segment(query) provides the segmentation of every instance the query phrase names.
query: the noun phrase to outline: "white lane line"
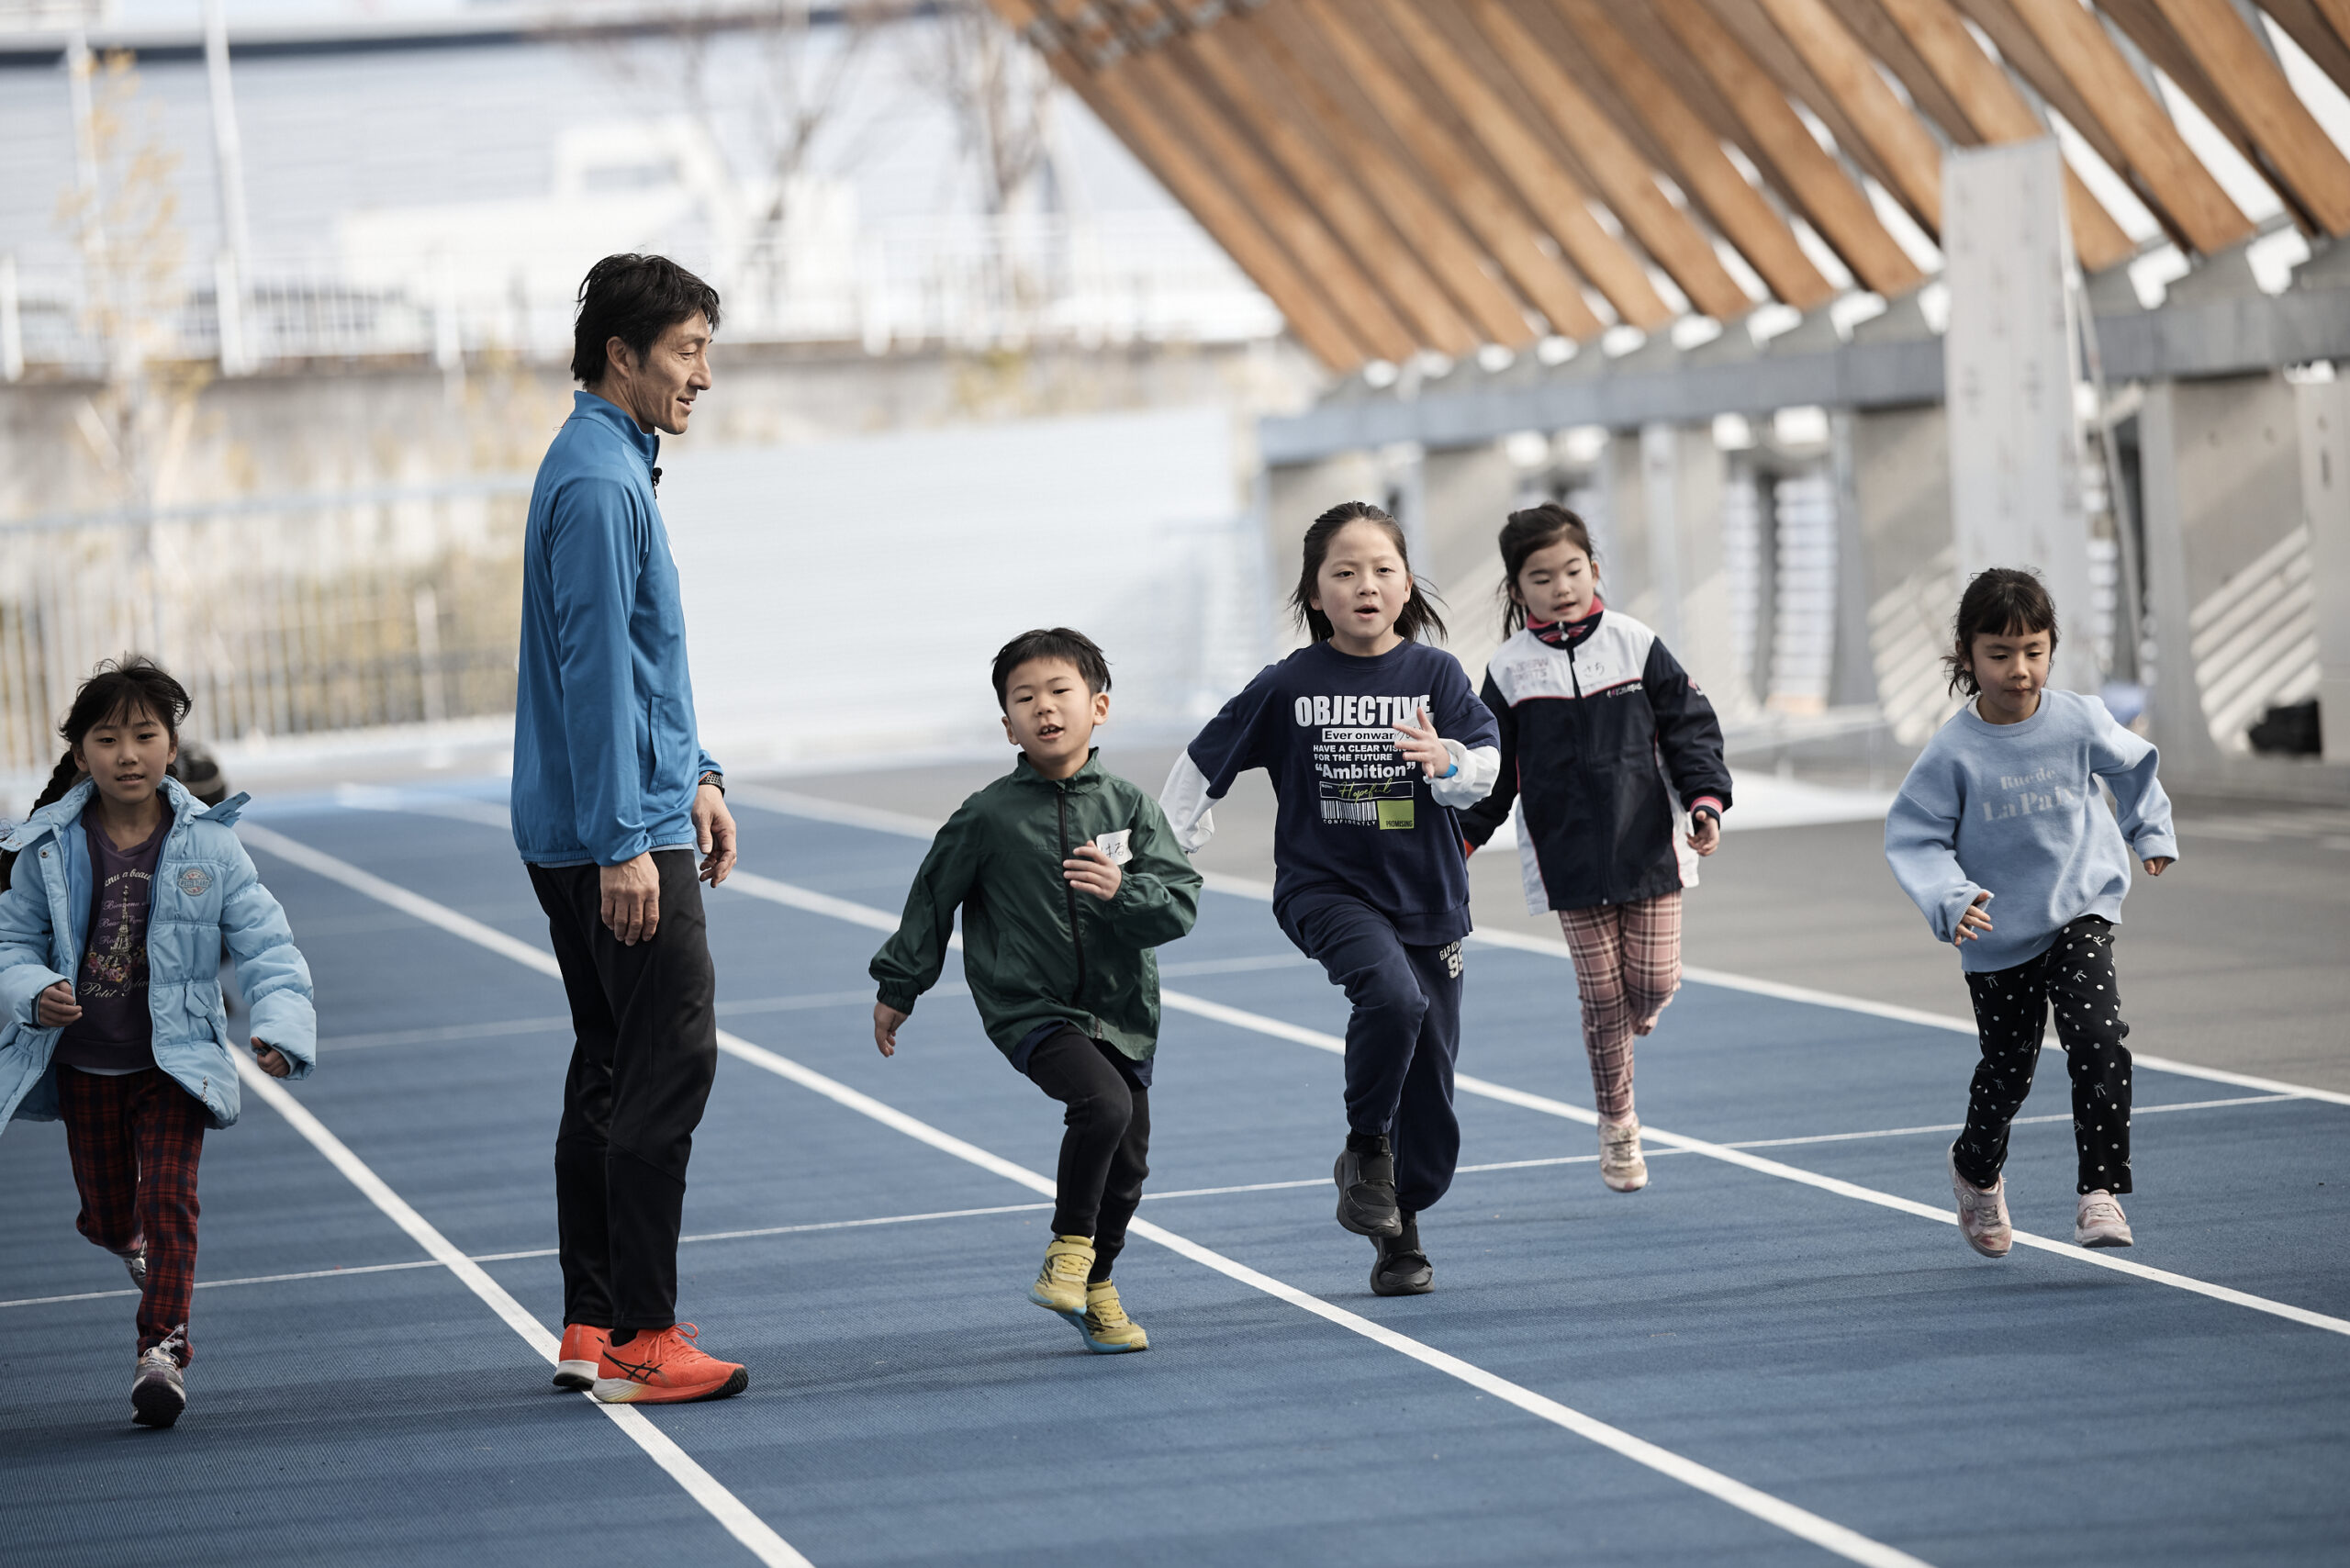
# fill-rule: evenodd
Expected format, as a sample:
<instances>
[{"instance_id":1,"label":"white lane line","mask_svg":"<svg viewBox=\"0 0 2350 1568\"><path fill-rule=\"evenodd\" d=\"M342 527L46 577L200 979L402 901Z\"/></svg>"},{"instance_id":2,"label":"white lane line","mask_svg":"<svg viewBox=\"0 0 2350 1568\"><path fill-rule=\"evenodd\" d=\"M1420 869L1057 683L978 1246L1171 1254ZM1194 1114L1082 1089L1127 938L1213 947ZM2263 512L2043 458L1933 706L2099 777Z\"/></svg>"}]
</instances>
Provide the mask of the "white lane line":
<instances>
[{"instance_id":1,"label":"white lane line","mask_svg":"<svg viewBox=\"0 0 2350 1568\"><path fill-rule=\"evenodd\" d=\"M1684 965L1683 977L1699 983L1975 1036L1978 1031L1973 1020L1701 967ZM939 824L916 817L755 786L733 786L732 797L778 813L925 840L933 836ZM2136 1067L2291 1097L2350 1106L2350 1094L2133 1052ZM1469 937L1472 944L1532 953L1563 961L1572 961L1564 943L1510 932L1480 930ZM1270 882L1212 871L1203 874L1206 890L1266 903L1273 897Z\"/></svg>"},{"instance_id":2,"label":"white lane line","mask_svg":"<svg viewBox=\"0 0 2350 1568\"><path fill-rule=\"evenodd\" d=\"M319 1042L320 1049L351 1050L437 1044L551 1033L570 1034L573 1019L565 1014L407 1030L379 1032L324 1037ZM811 1010L861 1004L869 1005L874 996L870 987L856 991L810 993L720 1002L714 1009L722 1016ZM962 994L961 986L942 985L934 991L950 994Z\"/></svg>"},{"instance_id":3,"label":"white lane line","mask_svg":"<svg viewBox=\"0 0 2350 1568\"><path fill-rule=\"evenodd\" d=\"M1326 1301L1148 1222L1136 1219L1130 1233L1397 1352L1845 1559L1874 1568L1930 1568L1923 1561ZM721 1049L911 1137L1049 1198L1055 1191L1052 1180L943 1131L799 1063L721 1029ZM280 844L302 851L297 863L440 928L510 957L527 952L529 967L545 973L555 966L552 956L527 947L466 916L268 830L258 830L253 840L266 849ZM428 1233L454 1269L469 1270L482 1282L475 1288L526 1336L538 1335L550 1361L556 1345L509 1296L377 1180L285 1092L253 1068L249 1074L308 1126L373 1185L368 1194L421 1241ZM794 899L804 898L839 906L843 902L793 889ZM879 913L849 904L862 924ZM627 1406L601 1406L617 1417L637 1412ZM746 1523L767 1529L744 1510Z\"/></svg>"},{"instance_id":4,"label":"white lane line","mask_svg":"<svg viewBox=\"0 0 2350 1568\"><path fill-rule=\"evenodd\" d=\"M2017 1229L2014 1241L2081 1262L2258 1311L2331 1332L2350 1336L2350 1321ZM1739 1147L1694 1138L1644 1124L1644 1137L1657 1145L1683 1149L1852 1199L1955 1226L1953 1212L1758 1157ZM1246 1030L1344 1056L1341 1037L1162 987L1162 1006ZM821 913L872 929L894 931L899 922L884 912L737 871L727 885L743 882L742 891L796 908ZM1596 1126L1595 1112L1467 1074L1456 1074L1456 1088L1460 1092ZM2302 1097L2290 1090L2279 1099Z\"/></svg>"},{"instance_id":5,"label":"white lane line","mask_svg":"<svg viewBox=\"0 0 2350 1568\"><path fill-rule=\"evenodd\" d=\"M480 1266L445 1238L283 1087L241 1054L237 1064L247 1091L262 1097L382 1212L469 1288L551 1366L559 1359L560 1338L539 1323ZM627 1405L606 1405L589 1400L761 1562L770 1568L813 1568L801 1555L639 1410Z\"/></svg>"}]
</instances>

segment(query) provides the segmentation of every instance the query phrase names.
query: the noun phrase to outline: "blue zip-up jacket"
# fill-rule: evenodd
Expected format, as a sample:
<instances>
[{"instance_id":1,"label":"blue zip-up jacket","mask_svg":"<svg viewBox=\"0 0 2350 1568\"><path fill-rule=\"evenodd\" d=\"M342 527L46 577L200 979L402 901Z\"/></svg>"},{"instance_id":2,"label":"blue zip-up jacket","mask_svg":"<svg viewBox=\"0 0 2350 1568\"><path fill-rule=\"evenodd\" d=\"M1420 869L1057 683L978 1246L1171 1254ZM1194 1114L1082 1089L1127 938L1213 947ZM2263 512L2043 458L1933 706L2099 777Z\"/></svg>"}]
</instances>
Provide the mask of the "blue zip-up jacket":
<instances>
[{"instance_id":1,"label":"blue zip-up jacket","mask_svg":"<svg viewBox=\"0 0 2350 1568\"><path fill-rule=\"evenodd\" d=\"M698 743L678 580L652 482L659 436L640 431L631 414L583 390L536 474L526 529L515 745L509 811L517 846L525 862L546 866L620 865L650 849L696 844L690 812L699 777L719 769Z\"/></svg>"},{"instance_id":2,"label":"blue zip-up jacket","mask_svg":"<svg viewBox=\"0 0 2350 1568\"><path fill-rule=\"evenodd\" d=\"M173 816L151 883L147 940L153 1056L158 1066L204 1103L211 1127L230 1126L241 1114L240 1083L218 974L224 939L251 1013L250 1031L285 1056L295 1079L307 1076L316 1062L316 1025L310 975L278 902L263 885L232 825L248 797L240 793L207 810L174 778L162 784ZM86 778L19 826L0 846L18 853L8 888L0 893L0 1119L55 1120L59 1116L52 1058L62 1028L37 1026L36 1003L40 991L78 973L87 940L92 902L92 868L81 816L95 787Z\"/></svg>"}]
</instances>

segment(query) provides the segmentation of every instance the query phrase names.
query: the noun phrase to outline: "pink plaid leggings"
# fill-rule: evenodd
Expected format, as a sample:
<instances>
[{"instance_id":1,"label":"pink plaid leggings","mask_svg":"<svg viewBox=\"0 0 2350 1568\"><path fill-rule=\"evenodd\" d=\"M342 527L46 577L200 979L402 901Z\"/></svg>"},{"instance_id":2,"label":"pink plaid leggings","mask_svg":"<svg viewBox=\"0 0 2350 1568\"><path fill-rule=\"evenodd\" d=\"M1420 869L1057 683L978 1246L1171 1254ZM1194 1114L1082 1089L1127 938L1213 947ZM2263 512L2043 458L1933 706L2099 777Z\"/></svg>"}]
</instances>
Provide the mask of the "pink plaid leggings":
<instances>
[{"instance_id":1,"label":"pink plaid leggings","mask_svg":"<svg viewBox=\"0 0 2350 1568\"><path fill-rule=\"evenodd\" d=\"M1678 987L1681 967L1682 893L1678 889L1645 901L1560 912L1560 920L1571 951L1581 999L1584 1037L1593 1076L1596 1109L1605 1119L1620 1122L1633 1115L1633 1039L1650 1034Z\"/></svg>"}]
</instances>

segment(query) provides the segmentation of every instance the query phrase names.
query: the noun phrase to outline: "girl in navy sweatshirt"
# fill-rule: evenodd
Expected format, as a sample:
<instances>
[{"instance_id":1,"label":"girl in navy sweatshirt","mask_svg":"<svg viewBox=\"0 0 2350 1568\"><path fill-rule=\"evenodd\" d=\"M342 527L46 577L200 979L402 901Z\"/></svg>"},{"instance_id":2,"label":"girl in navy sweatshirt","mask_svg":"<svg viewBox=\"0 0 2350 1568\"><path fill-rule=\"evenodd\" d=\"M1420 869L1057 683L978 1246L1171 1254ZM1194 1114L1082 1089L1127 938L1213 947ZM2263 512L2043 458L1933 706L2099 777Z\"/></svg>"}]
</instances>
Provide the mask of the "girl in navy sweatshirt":
<instances>
[{"instance_id":1,"label":"girl in navy sweatshirt","mask_svg":"<svg viewBox=\"0 0 2350 1568\"><path fill-rule=\"evenodd\" d=\"M1420 633L1444 631L1438 610L1412 576L1397 521L1372 504L1348 501L1323 514L1307 531L1292 610L1315 641L1260 673L1212 720L1176 764L1160 800L1183 850L1194 853L1214 833L1212 808L1241 771L1265 767L1277 794L1275 913L1286 935L1343 988L1352 1006L1346 1047L1347 1141L1335 1168L1339 1225L1374 1241L1373 1291L1382 1295L1426 1294L1433 1281L1415 1220L1449 1188L1460 1144L1452 1100L1469 889L1456 812L1484 796L1498 770L1494 724L1454 656L1417 642Z\"/></svg>"},{"instance_id":2,"label":"girl in navy sweatshirt","mask_svg":"<svg viewBox=\"0 0 2350 1568\"><path fill-rule=\"evenodd\" d=\"M1715 851L1731 790L1712 705L1650 627L1601 603L1595 554L1584 522L1567 508L1550 503L1511 513L1498 541L1505 569L1502 591L1506 641L1490 660L1482 695L1497 721L1502 763L1498 786L1463 817L1471 848L1485 844L1516 806L1516 837L1529 913L1558 912L1574 962L1597 1113L1603 1182L1616 1192L1637 1192L1648 1182L1632 1091L1634 1037L1649 1035L1679 985L1682 888L1696 883L1696 858Z\"/></svg>"}]
</instances>

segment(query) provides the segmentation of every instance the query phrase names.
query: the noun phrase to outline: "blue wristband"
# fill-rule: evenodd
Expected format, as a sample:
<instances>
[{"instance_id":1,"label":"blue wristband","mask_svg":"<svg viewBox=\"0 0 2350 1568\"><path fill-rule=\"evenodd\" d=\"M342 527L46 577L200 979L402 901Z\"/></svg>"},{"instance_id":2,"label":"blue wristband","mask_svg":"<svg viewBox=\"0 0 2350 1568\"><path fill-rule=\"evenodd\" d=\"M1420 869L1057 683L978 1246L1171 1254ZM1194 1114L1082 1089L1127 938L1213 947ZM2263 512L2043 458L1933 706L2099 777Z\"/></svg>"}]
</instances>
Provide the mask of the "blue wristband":
<instances>
[{"instance_id":1,"label":"blue wristband","mask_svg":"<svg viewBox=\"0 0 2350 1568\"><path fill-rule=\"evenodd\" d=\"M1436 776L1437 779L1448 779L1459 773L1459 766L1457 761L1449 764L1446 771L1442 774Z\"/></svg>"}]
</instances>

